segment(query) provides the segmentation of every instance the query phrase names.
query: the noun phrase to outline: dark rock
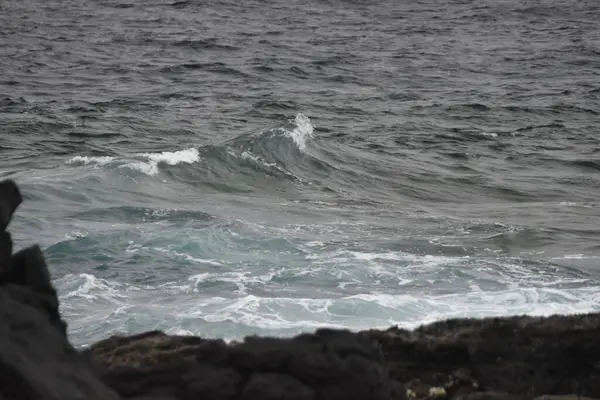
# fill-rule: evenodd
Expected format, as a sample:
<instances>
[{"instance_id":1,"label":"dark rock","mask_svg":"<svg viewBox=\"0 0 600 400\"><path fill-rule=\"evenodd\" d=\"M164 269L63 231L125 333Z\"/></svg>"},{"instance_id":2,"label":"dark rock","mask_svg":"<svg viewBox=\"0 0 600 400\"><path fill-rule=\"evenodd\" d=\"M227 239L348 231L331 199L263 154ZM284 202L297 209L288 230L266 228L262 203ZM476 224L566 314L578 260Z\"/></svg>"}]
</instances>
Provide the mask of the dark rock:
<instances>
[{"instance_id":1,"label":"dark rock","mask_svg":"<svg viewBox=\"0 0 600 400\"><path fill-rule=\"evenodd\" d=\"M297 380L286 375L271 373L256 373L251 376L249 381L243 390L241 400L253 400L257 399L266 400L312 400L316 397L312 389L303 384ZM322 397L329 399L326 395Z\"/></svg>"},{"instance_id":2,"label":"dark rock","mask_svg":"<svg viewBox=\"0 0 600 400\"><path fill-rule=\"evenodd\" d=\"M341 378L336 370L330 368L331 365L337 361L335 355L329 354L321 354L317 353L309 357L295 357L289 362L288 367L289 373L303 381L313 385L321 385L329 383L334 383Z\"/></svg>"},{"instance_id":3,"label":"dark rock","mask_svg":"<svg viewBox=\"0 0 600 400\"><path fill-rule=\"evenodd\" d=\"M42 293L36 292L29 287L17 285L9 284L3 286L4 290L11 295L12 298L18 301L22 304L29 306L44 314L50 324L64 336L66 337L67 324L60 318L58 310L58 300L56 296L46 293Z\"/></svg>"},{"instance_id":4,"label":"dark rock","mask_svg":"<svg viewBox=\"0 0 600 400\"><path fill-rule=\"evenodd\" d=\"M476 392L465 395L454 397L453 400L524 400L528 397L519 396L512 394L500 392Z\"/></svg>"},{"instance_id":5,"label":"dark rock","mask_svg":"<svg viewBox=\"0 0 600 400\"><path fill-rule=\"evenodd\" d=\"M174 397L157 395L156 396L148 395L143 395L145 396L133 397L129 399L132 400L178 400L178 399Z\"/></svg>"},{"instance_id":6,"label":"dark rock","mask_svg":"<svg viewBox=\"0 0 600 400\"><path fill-rule=\"evenodd\" d=\"M12 241L11 236L8 232L0 232L0 281L1 281L4 269L6 270L12 253L13 245Z\"/></svg>"},{"instance_id":7,"label":"dark rock","mask_svg":"<svg viewBox=\"0 0 600 400\"><path fill-rule=\"evenodd\" d=\"M2 275L1 283L11 286L11 293L22 302L33 306L39 310L46 313L50 321L62 334L66 336L66 323L61 319L57 294L50 281L50 275L41 250L37 245L24 249L12 255L10 265L4 271Z\"/></svg>"},{"instance_id":8,"label":"dark rock","mask_svg":"<svg viewBox=\"0 0 600 400\"><path fill-rule=\"evenodd\" d=\"M246 390L252 376L260 376L262 380L275 379L273 374L285 376L306 386L318 399L401 399L406 398L447 400L487 398L530 399L543 394L578 393L584 396L600 398L600 343L596 339L600 334L600 313L574 316L526 317L450 320L428 325L412 331L391 328L385 331L374 330L357 333L326 329L288 339L251 337L233 346L222 341L188 337L168 336L157 331L133 337L114 337L93 345L90 350L91 356L107 368L103 375L108 383L122 394L133 392L139 395L161 381L160 374L178 375L172 371L197 371L199 364L204 372L188 375L183 379L172 378L169 383L182 389L173 391L180 398L192 398L194 393L214 393L222 389L220 383L229 372L238 397ZM127 366L138 375L125 374L114 366ZM200 375L219 377L212 379L192 378ZM130 391L120 391L124 384ZM278 387L274 381L269 387Z\"/></svg>"},{"instance_id":9,"label":"dark rock","mask_svg":"<svg viewBox=\"0 0 600 400\"><path fill-rule=\"evenodd\" d=\"M565 395L543 395L535 398L534 400L595 400L595 399L588 397L579 396L575 394L567 394Z\"/></svg>"},{"instance_id":10,"label":"dark rock","mask_svg":"<svg viewBox=\"0 0 600 400\"><path fill-rule=\"evenodd\" d=\"M70 346L63 335L48 324L46 316L33 308L16 301L6 290L0 288L0 360L0 397L15 400L56 400L60 399L103 400L116 400L120 398L96 377L78 352Z\"/></svg>"},{"instance_id":11,"label":"dark rock","mask_svg":"<svg viewBox=\"0 0 600 400\"><path fill-rule=\"evenodd\" d=\"M183 388L177 398L184 400L206 399L221 400L235 400L242 387L244 378L235 370L231 368L215 368L210 365L200 364L193 367L183 377Z\"/></svg>"},{"instance_id":12,"label":"dark rock","mask_svg":"<svg viewBox=\"0 0 600 400\"><path fill-rule=\"evenodd\" d=\"M15 182L11 180L6 180L1 182L0 183L0 231L5 231L15 211L22 201L22 196Z\"/></svg>"},{"instance_id":13,"label":"dark rock","mask_svg":"<svg viewBox=\"0 0 600 400\"><path fill-rule=\"evenodd\" d=\"M470 319L454 319L427 325L413 331L391 328L386 331L368 331L360 333L380 342L392 376L402 382L407 382L411 379L419 379L433 387L445 387L453 380L452 373L461 367L470 370L472 383L479 391L502 392L531 398L544 394L575 393L592 397L600 397L600 370L597 363L600 358L600 342L596 339L600 334L600 313L568 316L534 317L520 316L504 318ZM456 349L448 353L449 348Z\"/></svg>"},{"instance_id":14,"label":"dark rock","mask_svg":"<svg viewBox=\"0 0 600 400\"><path fill-rule=\"evenodd\" d=\"M39 292L55 294L56 293L51 284L50 275L41 250L37 244L28 248L19 251L11 256L12 265L7 278L12 283L29 287Z\"/></svg>"},{"instance_id":15,"label":"dark rock","mask_svg":"<svg viewBox=\"0 0 600 400\"><path fill-rule=\"evenodd\" d=\"M172 386L172 392L165 395L176 395L180 399L203 398L251 398L258 400L277 398L286 399L305 398L358 399L365 400L402 399L406 395L403 386L389 377L378 344L371 339L345 331L327 330L286 339L248 337L246 341L233 345L221 341L160 334L137 335L137 339L113 337L95 344L89 349L92 357L105 366L102 375L107 383L125 397L142 395L159 387L165 388L168 381Z\"/></svg>"}]
</instances>

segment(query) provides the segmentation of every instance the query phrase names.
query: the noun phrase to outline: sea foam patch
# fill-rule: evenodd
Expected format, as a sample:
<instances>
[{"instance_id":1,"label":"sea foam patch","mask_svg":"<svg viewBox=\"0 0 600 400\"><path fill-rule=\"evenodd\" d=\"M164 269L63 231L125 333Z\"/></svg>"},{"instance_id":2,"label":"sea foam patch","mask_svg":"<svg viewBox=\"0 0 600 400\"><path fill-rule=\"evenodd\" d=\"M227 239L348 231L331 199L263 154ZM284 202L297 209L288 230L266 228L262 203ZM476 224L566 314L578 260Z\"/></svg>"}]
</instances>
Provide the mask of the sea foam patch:
<instances>
[{"instance_id":1,"label":"sea foam patch","mask_svg":"<svg viewBox=\"0 0 600 400\"><path fill-rule=\"evenodd\" d=\"M419 294L363 293L349 296L309 297L292 295L274 297L249 294L238 291L220 296L208 296L201 291L189 291L189 284L210 283L220 279L218 274L195 275L186 281L153 286L126 285L85 275L60 278L57 286L62 289L61 302L67 304L64 312L67 319L75 319L72 329L78 331L80 344L85 344L85 320L103 321L114 330L132 333L136 329L127 322L133 318L139 324L204 336L219 336L228 339L240 339L248 334L288 335L311 330L324 326L357 330L375 328L384 328L393 325L409 328L447 318L500 316L524 314L534 315L567 314L598 311L600 307L599 287L570 289L528 288L524 287L492 292L476 291L443 295ZM244 276L239 273L235 279L242 283ZM229 281L234 275L224 276L223 280ZM74 289L73 282L78 281L81 286Z\"/></svg>"},{"instance_id":2,"label":"sea foam patch","mask_svg":"<svg viewBox=\"0 0 600 400\"><path fill-rule=\"evenodd\" d=\"M55 281L66 317L76 343L84 344L100 339L108 332L132 333L152 328L167 331L237 340L251 334L287 336L325 326L358 330L397 325L408 328L446 318L500 316L520 314L540 315L581 313L600 310L600 285L580 274L570 274L541 266L533 270L512 258L485 260L474 257L435 256L397 251L372 251L366 248L349 250L342 242L333 249L313 240L304 243L280 242L276 246L265 236L235 234L230 230L239 225L226 224L197 230L170 229L162 226L149 236L139 236L140 243L129 243L123 250L123 255L115 254L122 264L133 258L148 261L138 265L134 271L120 269L124 278L126 270L136 279L107 278L113 274L102 271L67 275ZM162 279L156 279L154 270L166 274ZM146 265L150 260L157 260L155 265ZM304 250L294 252L294 245ZM260 231L265 235L267 226Z\"/></svg>"}]
</instances>

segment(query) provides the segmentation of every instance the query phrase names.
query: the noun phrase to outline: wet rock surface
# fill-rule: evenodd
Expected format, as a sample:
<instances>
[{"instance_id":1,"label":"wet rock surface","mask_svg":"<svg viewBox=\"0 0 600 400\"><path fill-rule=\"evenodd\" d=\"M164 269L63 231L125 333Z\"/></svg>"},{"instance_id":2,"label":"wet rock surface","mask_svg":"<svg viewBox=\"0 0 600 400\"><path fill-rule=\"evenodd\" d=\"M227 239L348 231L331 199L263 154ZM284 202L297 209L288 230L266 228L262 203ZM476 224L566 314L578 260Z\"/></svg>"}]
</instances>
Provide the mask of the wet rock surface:
<instances>
[{"instance_id":1,"label":"wet rock surface","mask_svg":"<svg viewBox=\"0 0 600 400\"><path fill-rule=\"evenodd\" d=\"M14 253L10 234L5 230L22 199L19 190L12 181L0 182L0 360L0 399L41 399L230 400L374 400L395 399L486 400L567 400L600 398L600 314L540 318L520 316L504 318L446 320L409 331L395 327L385 330L372 330L355 333L343 330L324 329L290 338L248 337L241 343L226 343L221 340L187 336L171 336L157 330L129 336L112 336L78 352L70 345L66 336L66 323L61 319L58 299L40 247L33 246Z\"/></svg>"}]
</instances>

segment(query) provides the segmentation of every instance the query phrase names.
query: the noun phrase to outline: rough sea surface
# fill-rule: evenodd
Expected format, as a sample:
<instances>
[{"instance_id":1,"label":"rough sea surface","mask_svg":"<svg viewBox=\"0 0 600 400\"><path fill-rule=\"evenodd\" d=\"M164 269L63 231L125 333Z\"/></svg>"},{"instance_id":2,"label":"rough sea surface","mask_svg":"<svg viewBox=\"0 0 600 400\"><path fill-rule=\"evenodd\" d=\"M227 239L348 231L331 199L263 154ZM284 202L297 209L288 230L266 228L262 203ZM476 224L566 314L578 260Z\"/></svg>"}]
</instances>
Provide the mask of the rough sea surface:
<instances>
[{"instance_id":1,"label":"rough sea surface","mask_svg":"<svg viewBox=\"0 0 600 400\"><path fill-rule=\"evenodd\" d=\"M81 346L117 333L131 333L154 329L232 339L250 334L289 335L323 326L358 328L410 326L449 317L587 312L600 309L600 3L595 0L323 1L5 0L0 3L0 178L15 178L26 198L11 227L18 248L39 242L45 251L73 342Z\"/></svg>"}]
</instances>

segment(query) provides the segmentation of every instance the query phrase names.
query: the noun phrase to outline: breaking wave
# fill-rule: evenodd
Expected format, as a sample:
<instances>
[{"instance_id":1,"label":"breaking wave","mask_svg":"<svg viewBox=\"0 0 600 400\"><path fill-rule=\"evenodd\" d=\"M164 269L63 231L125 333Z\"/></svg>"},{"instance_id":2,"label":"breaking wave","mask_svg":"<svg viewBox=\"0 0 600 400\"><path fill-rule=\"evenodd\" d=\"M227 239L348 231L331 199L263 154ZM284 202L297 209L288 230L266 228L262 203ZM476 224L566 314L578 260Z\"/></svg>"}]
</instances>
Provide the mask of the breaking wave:
<instances>
[{"instance_id":1,"label":"breaking wave","mask_svg":"<svg viewBox=\"0 0 600 400\"><path fill-rule=\"evenodd\" d=\"M267 172L274 171L295 179L300 179L285 169L285 163L295 163L289 159L299 155L293 152L306 150L307 141L313 137L314 128L309 118L302 114L298 114L295 118L289 121L286 125L269 130L243 135L219 145L173 151L166 151L154 153L139 153L128 156L95 156L77 155L66 160L65 164L76 167L81 166L89 168L124 168L137 171L149 176L154 176L160 173L162 167L199 163L203 158L212 169L220 169L215 164L215 160L224 163L228 163L235 159L252 163L257 167ZM291 149L288 143L294 144Z\"/></svg>"}]
</instances>

